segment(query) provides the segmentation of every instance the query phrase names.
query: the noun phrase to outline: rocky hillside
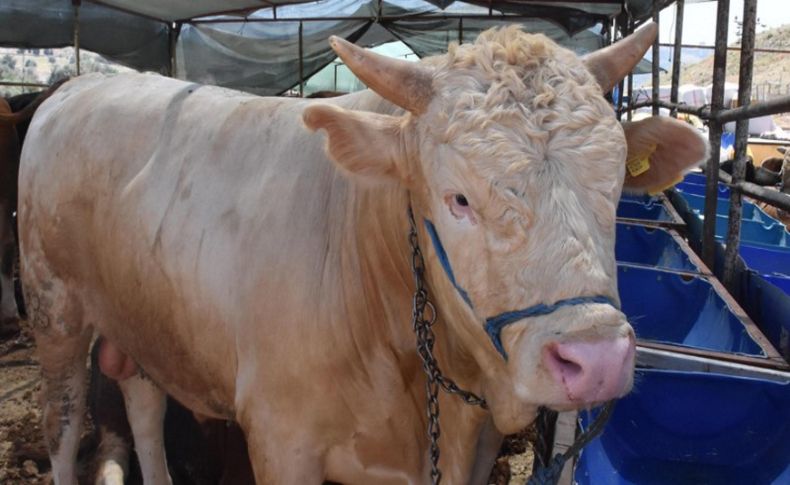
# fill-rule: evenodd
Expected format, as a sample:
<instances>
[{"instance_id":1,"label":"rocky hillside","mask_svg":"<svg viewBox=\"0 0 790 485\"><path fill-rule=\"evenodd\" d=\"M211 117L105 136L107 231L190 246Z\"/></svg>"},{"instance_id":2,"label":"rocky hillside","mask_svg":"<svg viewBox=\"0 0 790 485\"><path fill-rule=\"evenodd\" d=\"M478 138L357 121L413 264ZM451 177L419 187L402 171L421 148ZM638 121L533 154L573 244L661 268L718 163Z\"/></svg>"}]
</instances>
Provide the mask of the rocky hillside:
<instances>
[{"instance_id":1,"label":"rocky hillside","mask_svg":"<svg viewBox=\"0 0 790 485\"><path fill-rule=\"evenodd\" d=\"M759 53L755 54L753 83L755 94L758 94L756 89L767 89L757 87L771 85L771 95L780 95L790 94L790 54L776 53ZM709 85L712 81L713 63L713 53L711 49L711 55L700 62L684 66L681 70L681 84ZM790 50L790 24L758 33L756 40L756 47L761 48ZM727 57L727 81L737 83L740 58L740 51L729 51ZM671 73L663 73L661 77L661 84L671 84Z\"/></svg>"}]
</instances>

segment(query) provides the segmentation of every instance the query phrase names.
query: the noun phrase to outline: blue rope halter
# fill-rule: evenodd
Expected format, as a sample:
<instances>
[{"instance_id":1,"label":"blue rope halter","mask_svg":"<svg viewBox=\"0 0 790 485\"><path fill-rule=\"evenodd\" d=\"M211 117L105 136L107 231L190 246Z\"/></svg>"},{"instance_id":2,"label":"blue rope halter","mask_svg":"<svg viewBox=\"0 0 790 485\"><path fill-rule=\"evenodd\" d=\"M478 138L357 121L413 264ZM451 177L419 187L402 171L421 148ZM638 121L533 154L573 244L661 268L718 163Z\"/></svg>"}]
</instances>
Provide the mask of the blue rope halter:
<instances>
[{"instance_id":1,"label":"blue rope halter","mask_svg":"<svg viewBox=\"0 0 790 485\"><path fill-rule=\"evenodd\" d=\"M501 332L504 327L525 318L550 314L562 307L584 304L608 304L616 308L618 307L609 297L601 295L593 296L574 297L557 301L552 304L539 303L524 309L506 312L497 315L486 319L485 330L497 351L507 360L508 356L501 343ZM473 309L472 304L468 294L457 281L453 272L447 253L443 246L433 223L427 219L423 219L426 229L431 239L438 258L448 278L464 301Z\"/></svg>"}]
</instances>

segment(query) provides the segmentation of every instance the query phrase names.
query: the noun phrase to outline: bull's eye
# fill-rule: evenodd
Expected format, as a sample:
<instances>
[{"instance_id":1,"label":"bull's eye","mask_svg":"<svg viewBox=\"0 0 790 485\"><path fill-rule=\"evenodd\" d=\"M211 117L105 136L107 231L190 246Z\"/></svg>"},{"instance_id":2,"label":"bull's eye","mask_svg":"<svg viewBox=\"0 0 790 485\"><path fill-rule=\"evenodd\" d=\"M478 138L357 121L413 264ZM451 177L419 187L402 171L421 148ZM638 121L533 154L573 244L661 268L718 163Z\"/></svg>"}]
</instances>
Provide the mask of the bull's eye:
<instances>
[{"instance_id":1,"label":"bull's eye","mask_svg":"<svg viewBox=\"0 0 790 485\"><path fill-rule=\"evenodd\" d=\"M453 216L459 219L467 219L474 224L476 221L472 208L470 207L468 199L463 194L457 193L456 194L448 195L445 199Z\"/></svg>"}]
</instances>

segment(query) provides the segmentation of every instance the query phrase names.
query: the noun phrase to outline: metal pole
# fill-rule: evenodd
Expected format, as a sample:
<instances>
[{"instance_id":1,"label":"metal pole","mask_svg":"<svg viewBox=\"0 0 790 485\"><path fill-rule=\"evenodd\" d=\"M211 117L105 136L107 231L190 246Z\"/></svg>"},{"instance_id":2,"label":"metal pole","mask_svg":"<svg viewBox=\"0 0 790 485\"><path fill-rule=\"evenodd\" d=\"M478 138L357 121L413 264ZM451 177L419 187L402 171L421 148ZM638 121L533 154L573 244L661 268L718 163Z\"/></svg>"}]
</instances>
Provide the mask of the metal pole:
<instances>
[{"instance_id":1,"label":"metal pole","mask_svg":"<svg viewBox=\"0 0 790 485\"><path fill-rule=\"evenodd\" d=\"M633 114L631 107L634 103L633 96L633 69L628 75L627 83L628 103L627 117L627 121L631 121ZM629 16L627 22L626 30L623 34L624 37L631 34L634 29L634 24L633 19Z\"/></svg>"},{"instance_id":2,"label":"metal pole","mask_svg":"<svg viewBox=\"0 0 790 485\"><path fill-rule=\"evenodd\" d=\"M76 67L76 74L78 77L81 73L80 56L80 40L79 33L80 35L79 20L79 9L81 4L81 0L72 0L72 4L74 8L73 42L73 46L75 51Z\"/></svg>"},{"instance_id":3,"label":"metal pole","mask_svg":"<svg viewBox=\"0 0 790 485\"><path fill-rule=\"evenodd\" d=\"M460 17L459 22L458 41L459 45L463 43L463 18L461 18Z\"/></svg>"},{"instance_id":4,"label":"metal pole","mask_svg":"<svg viewBox=\"0 0 790 485\"><path fill-rule=\"evenodd\" d=\"M303 54L303 22L300 21L298 31L298 38L299 60L299 91L300 97L304 97L304 77Z\"/></svg>"},{"instance_id":5,"label":"metal pole","mask_svg":"<svg viewBox=\"0 0 790 485\"><path fill-rule=\"evenodd\" d=\"M652 112L653 116L659 116L659 108L658 104L659 98L659 73L660 69L659 48L659 39L660 35L657 35L652 47L652 99L653 103ZM657 1L653 6L653 20L658 26L659 20L659 7Z\"/></svg>"},{"instance_id":6,"label":"metal pole","mask_svg":"<svg viewBox=\"0 0 790 485\"><path fill-rule=\"evenodd\" d=\"M177 41L181 28L181 24L176 22L168 24L169 50L169 60L170 64L169 69L169 76L174 78L176 77L177 65L176 53Z\"/></svg>"},{"instance_id":7,"label":"metal pole","mask_svg":"<svg viewBox=\"0 0 790 485\"><path fill-rule=\"evenodd\" d=\"M718 191L717 187L718 183L719 161L721 143L722 125L718 120L712 119L709 124L709 141L711 150L706 169L706 189L702 243L702 260L711 269L715 268L715 232ZM719 0L717 6L716 40L715 45L713 81L711 100L711 109L714 114L719 112L723 106L725 76L726 72L726 62L729 10L729 0Z\"/></svg>"},{"instance_id":8,"label":"metal pole","mask_svg":"<svg viewBox=\"0 0 790 485\"><path fill-rule=\"evenodd\" d=\"M756 22L756 6L757 0L745 0L744 5L741 46L738 101L740 106L746 106L750 105L753 71L755 34ZM742 196L740 191L735 190L730 192L730 202L727 241L724 260L723 284L731 290L735 281L735 271L740 239ZM745 179L747 156L746 156L750 119L741 119L736 122L735 155L732 178L732 183L737 185Z\"/></svg>"},{"instance_id":9,"label":"metal pole","mask_svg":"<svg viewBox=\"0 0 790 485\"><path fill-rule=\"evenodd\" d=\"M740 119L751 118L786 112L790 111L790 96L785 96L780 98L776 98L772 100L763 102L757 102L750 105L726 110L716 113L713 117L721 123L724 123Z\"/></svg>"},{"instance_id":10,"label":"metal pole","mask_svg":"<svg viewBox=\"0 0 790 485\"><path fill-rule=\"evenodd\" d=\"M683 21L684 11L684 0L677 0L676 4L675 27L675 35L673 52L672 81L670 99L670 103L678 103L678 98L679 84L681 61ZM670 113L672 117L677 117L678 113L676 108L673 108Z\"/></svg>"}]
</instances>

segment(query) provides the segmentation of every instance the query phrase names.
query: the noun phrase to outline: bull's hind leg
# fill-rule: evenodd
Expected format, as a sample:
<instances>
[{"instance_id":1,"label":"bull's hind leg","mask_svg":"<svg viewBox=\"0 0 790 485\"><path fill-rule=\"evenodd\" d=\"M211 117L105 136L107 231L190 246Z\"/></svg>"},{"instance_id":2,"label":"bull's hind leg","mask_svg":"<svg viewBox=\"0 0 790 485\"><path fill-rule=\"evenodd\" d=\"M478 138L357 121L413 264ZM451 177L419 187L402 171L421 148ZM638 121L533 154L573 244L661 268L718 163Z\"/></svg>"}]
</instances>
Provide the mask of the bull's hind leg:
<instances>
[{"instance_id":1,"label":"bull's hind leg","mask_svg":"<svg viewBox=\"0 0 790 485\"><path fill-rule=\"evenodd\" d=\"M29 303L30 320L37 347L42 374L42 385L43 429L51 462L55 485L77 484L76 458L83 426L87 385L87 369L86 362L92 333L89 326L83 324L83 314L81 304L68 290L63 282L54 278L28 278L25 297Z\"/></svg>"},{"instance_id":2,"label":"bull's hind leg","mask_svg":"<svg viewBox=\"0 0 790 485\"><path fill-rule=\"evenodd\" d=\"M153 382L140 372L129 378L119 382L124 397L128 419L133 435L135 448L143 477L145 485L170 485L171 481L167 467L164 444L163 430L166 407L166 394Z\"/></svg>"}]
</instances>

